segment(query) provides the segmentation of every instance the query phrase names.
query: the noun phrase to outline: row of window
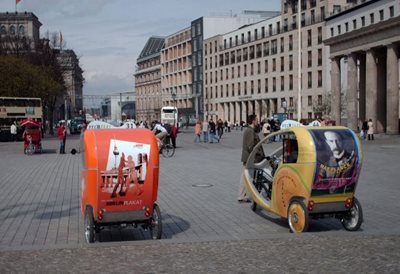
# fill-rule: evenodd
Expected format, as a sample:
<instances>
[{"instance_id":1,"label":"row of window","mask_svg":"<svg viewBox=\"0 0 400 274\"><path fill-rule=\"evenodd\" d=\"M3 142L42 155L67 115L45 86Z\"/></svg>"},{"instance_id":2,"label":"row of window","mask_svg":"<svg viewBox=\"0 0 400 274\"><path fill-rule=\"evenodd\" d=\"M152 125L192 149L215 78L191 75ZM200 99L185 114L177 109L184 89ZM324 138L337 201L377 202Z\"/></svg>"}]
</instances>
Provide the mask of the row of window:
<instances>
[{"instance_id":1,"label":"row of window","mask_svg":"<svg viewBox=\"0 0 400 274\"><path fill-rule=\"evenodd\" d=\"M3 35L15 35L19 34L20 35L24 35L25 33L25 27L23 25L19 25L18 28L18 34L17 31L17 27L14 25L10 25L7 32L7 27L5 25L1 25L0 28L0 34Z\"/></svg>"},{"instance_id":2,"label":"row of window","mask_svg":"<svg viewBox=\"0 0 400 274\"><path fill-rule=\"evenodd\" d=\"M342 34L342 32L345 33L350 31L350 27L352 27L352 30L355 30L360 27L365 27L367 24L366 20L366 16L362 16L358 19L354 19L350 22L345 22L343 25L341 24L336 26L336 33L335 31L335 27L331 27L330 29L330 33L331 37ZM368 19L369 19L369 23L368 25L374 24L375 22L376 15L380 16L379 17L379 21L381 21L385 20L385 12L383 8L376 13L370 13ZM394 7L390 5L389 10L389 18L395 17L394 16ZM342 30L342 25L344 28Z\"/></svg>"},{"instance_id":3,"label":"row of window","mask_svg":"<svg viewBox=\"0 0 400 274\"><path fill-rule=\"evenodd\" d=\"M307 106L310 107L317 106L321 106L323 98L321 94L316 96L316 100L317 101L313 102L313 98L310 94L308 97L307 95ZM218 106L222 106L220 107L223 108L223 105L227 103L211 103L209 102L205 104L206 111L215 111L213 110L218 111ZM273 112L277 112L278 111L278 101L277 97L272 99L266 99L267 101L269 100L273 102L274 103ZM294 108L294 97L289 97L289 103L288 108ZM286 103L286 98L282 98L280 100L280 104L279 104L281 107L285 101ZM312 113L310 111L308 117L312 117ZM250 101L249 103L256 102L254 101ZM254 110L254 105L253 108Z\"/></svg>"},{"instance_id":4,"label":"row of window","mask_svg":"<svg viewBox=\"0 0 400 274\"><path fill-rule=\"evenodd\" d=\"M288 87L285 87L285 76L266 78L264 79L264 83L262 86L262 79L241 82L207 87L205 89L205 99L220 98L225 98L237 96L253 95L254 93L261 94L263 90L265 94L270 91L275 92L277 91L277 79L280 79L280 91L292 91L294 78L292 74L289 74L286 78L288 81ZM307 88L310 89L314 88L313 81L313 72L307 72ZM317 72L317 87L320 88L322 87L322 69ZM272 79L272 86L270 86L270 79Z\"/></svg>"},{"instance_id":5,"label":"row of window","mask_svg":"<svg viewBox=\"0 0 400 274\"><path fill-rule=\"evenodd\" d=\"M262 73L277 72L277 58L272 58L271 66L269 66L271 60L264 60L263 65L260 61L256 63L256 72L254 68L255 63L250 63L250 67L246 64L243 65L243 76L246 77L249 75L251 76L256 74L259 75ZM219 74L221 82L223 80L236 79L242 77L242 66L238 65L236 68L231 66L230 71L227 67L225 70L221 69ZM317 66L322 66L322 47L316 51L318 52L316 61L314 58L311 50L307 52L307 67L309 68L313 67L313 59ZM288 68L285 68L285 57L283 56L280 57L280 72L291 71L293 70L293 55L288 55ZM205 84L208 84L208 79L211 85L213 82L213 71L205 74ZM215 83L219 82L218 81L218 72L217 69L214 73L215 79ZM207 62L205 68L207 71Z\"/></svg>"},{"instance_id":6,"label":"row of window","mask_svg":"<svg viewBox=\"0 0 400 274\"><path fill-rule=\"evenodd\" d=\"M265 57L272 55L278 54L278 45L279 47L279 53L285 52L285 37L281 37L279 40L275 39L254 45L223 53L219 54L219 60L217 60L217 56L214 56L215 67L220 66L228 65L255 59ZM312 31L311 29L307 31L307 47L311 47L314 45L312 44L313 38ZM288 50L289 52L293 50L293 35L289 35L287 39L288 39ZM322 27L318 27L318 37L317 41L318 45L322 44ZM212 56L208 58L210 59L209 67L212 68L213 66L213 58ZM207 57L207 50L205 47L205 54ZM208 45L211 47L212 42Z\"/></svg>"}]
</instances>

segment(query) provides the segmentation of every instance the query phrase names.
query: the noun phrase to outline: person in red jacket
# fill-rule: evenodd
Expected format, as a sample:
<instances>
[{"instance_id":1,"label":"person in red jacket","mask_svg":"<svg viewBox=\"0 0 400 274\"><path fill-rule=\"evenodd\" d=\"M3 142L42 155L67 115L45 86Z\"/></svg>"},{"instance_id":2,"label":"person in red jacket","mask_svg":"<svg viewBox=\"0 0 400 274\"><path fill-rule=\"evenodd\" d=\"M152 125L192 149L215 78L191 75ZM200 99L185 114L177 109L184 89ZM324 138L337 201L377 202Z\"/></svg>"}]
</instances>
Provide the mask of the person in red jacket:
<instances>
[{"instance_id":1,"label":"person in red jacket","mask_svg":"<svg viewBox=\"0 0 400 274\"><path fill-rule=\"evenodd\" d=\"M171 128L171 141L174 148L176 148L176 140L178 132L178 129L174 123Z\"/></svg>"},{"instance_id":2,"label":"person in red jacket","mask_svg":"<svg viewBox=\"0 0 400 274\"><path fill-rule=\"evenodd\" d=\"M64 124L65 123L60 123L60 125L57 131L57 134L60 141L60 154L65 154L65 150L66 136L66 130Z\"/></svg>"}]
</instances>

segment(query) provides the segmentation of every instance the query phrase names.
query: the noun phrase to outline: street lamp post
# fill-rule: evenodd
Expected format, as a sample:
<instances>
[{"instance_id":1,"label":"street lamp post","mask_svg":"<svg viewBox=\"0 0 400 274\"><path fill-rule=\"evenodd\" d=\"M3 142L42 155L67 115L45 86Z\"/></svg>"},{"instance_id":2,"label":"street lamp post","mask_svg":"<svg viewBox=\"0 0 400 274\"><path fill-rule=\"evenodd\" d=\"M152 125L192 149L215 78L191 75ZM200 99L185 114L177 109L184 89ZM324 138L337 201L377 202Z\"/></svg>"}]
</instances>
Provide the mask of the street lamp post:
<instances>
[{"instance_id":1,"label":"street lamp post","mask_svg":"<svg viewBox=\"0 0 400 274\"><path fill-rule=\"evenodd\" d=\"M176 93L172 93L172 95L173 105L175 108L173 111L174 119L174 126L176 126L176 117L175 119L176 114Z\"/></svg>"}]
</instances>

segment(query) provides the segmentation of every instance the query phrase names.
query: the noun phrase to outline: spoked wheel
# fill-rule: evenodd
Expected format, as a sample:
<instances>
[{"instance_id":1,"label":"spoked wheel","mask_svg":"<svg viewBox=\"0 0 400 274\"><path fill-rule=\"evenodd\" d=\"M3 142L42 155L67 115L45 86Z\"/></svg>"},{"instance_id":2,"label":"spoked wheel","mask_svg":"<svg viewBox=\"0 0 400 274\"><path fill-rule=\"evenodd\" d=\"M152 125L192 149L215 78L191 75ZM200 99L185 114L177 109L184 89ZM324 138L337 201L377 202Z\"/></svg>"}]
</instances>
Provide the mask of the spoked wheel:
<instances>
[{"instance_id":1,"label":"spoked wheel","mask_svg":"<svg viewBox=\"0 0 400 274\"><path fill-rule=\"evenodd\" d=\"M33 155L35 151L35 148L33 144L29 144L27 148L26 149L25 153L28 155Z\"/></svg>"},{"instance_id":2,"label":"spoked wheel","mask_svg":"<svg viewBox=\"0 0 400 274\"><path fill-rule=\"evenodd\" d=\"M173 156L175 152L175 148L171 145L169 144L165 144L163 148L162 149L162 155L165 157L171 157Z\"/></svg>"},{"instance_id":3,"label":"spoked wheel","mask_svg":"<svg viewBox=\"0 0 400 274\"><path fill-rule=\"evenodd\" d=\"M355 231L359 229L363 221L363 214L362 210L361 205L358 200L359 199L354 198L353 205L349 212L345 215L342 217L341 222L344 228L349 231Z\"/></svg>"},{"instance_id":4,"label":"spoked wheel","mask_svg":"<svg viewBox=\"0 0 400 274\"><path fill-rule=\"evenodd\" d=\"M309 219L308 211L306 207L303 202L297 199L295 199L290 203L288 211L288 222L290 229L291 232L298 233L304 232L306 231L308 227Z\"/></svg>"},{"instance_id":5,"label":"spoked wheel","mask_svg":"<svg viewBox=\"0 0 400 274\"><path fill-rule=\"evenodd\" d=\"M85 211L85 221L84 219L85 225L85 238L87 243L93 243L95 240L95 227L93 213L92 208L88 206Z\"/></svg>"},{"instance_id":6,"label":"spoked wheel","mask_svg":"<svg viewBox=\"0 0 400 274\"><path fill-rule=\"evenodd\" d=\"M157 204L155 204L154 207L153 211L153 215L151 219L150 220L150 232L152 240L161 239L162 233L162 226L161 213L159 208Z\"/></svg>"}]
</instances>

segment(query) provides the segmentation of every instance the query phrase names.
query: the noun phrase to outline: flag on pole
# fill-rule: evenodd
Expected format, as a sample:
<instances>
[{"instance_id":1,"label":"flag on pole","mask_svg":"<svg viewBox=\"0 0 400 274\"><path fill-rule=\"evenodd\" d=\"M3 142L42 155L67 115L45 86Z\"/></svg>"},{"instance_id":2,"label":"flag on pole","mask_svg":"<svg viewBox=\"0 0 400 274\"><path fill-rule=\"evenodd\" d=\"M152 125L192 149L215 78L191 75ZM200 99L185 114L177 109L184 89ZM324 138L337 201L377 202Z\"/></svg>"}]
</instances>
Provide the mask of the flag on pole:
<instances>
[{"instance_id":1,"label":"flag on pole","mask_svg":"<svg viewBox=\"0 0 400 274\"><path fill-rule=\"evenodd\" d=\"M18 3L22 1L23 0L16 0L15 5L15 10L17 13L17 7Z\"/></svg>"}]
</instances>

